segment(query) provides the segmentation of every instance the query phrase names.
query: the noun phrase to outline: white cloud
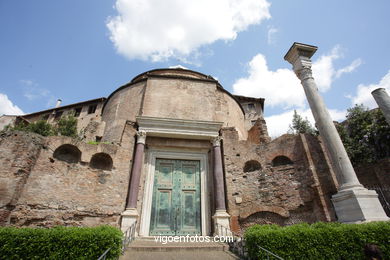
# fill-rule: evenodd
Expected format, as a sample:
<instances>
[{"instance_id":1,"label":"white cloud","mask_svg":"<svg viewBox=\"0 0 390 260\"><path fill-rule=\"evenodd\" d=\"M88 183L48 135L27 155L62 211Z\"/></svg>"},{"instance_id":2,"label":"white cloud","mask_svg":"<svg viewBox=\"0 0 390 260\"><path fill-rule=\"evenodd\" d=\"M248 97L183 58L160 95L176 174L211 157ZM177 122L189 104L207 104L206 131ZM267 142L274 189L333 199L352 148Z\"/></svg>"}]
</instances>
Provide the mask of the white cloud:
<instances>
[{"instance_id":1,"label":"white cloud","mask_svg":"<svg viewBox=\"0 0 390 260\"><path fill-rule=\"evenodd\" d=\"M321 57L314 62L312 67L313 73L317 86L320 91L324 92L330 89L331 85L336 73L336 71L334 67L334 61L340 58L341 54L340 48L337 44L332 50L329 54L321 56Z\"/></svg>"},{"instance_id":2,"label":"white cloud","mask_svg":"<svg viewBox=\"0 0 390 260\"><path fill-rule=\"evenodd\" d=\"M188 70L188 68L184 66L180 65L175 65L173 66L169 66L169 68L174 69L179 69Z\"/></svg>"},{"instance_id":3,"label":"white cloud","mask_svg":"<svg viewBox=\"0 0 390 260\"><path fill-rule=\"evenodd\" d=\"M119 14L108 19L107 26L110 32L110 38L119 53L131 59L139 59L157 61L165 60L171 57L184 58L193 53L200 47L214 42L218 40L234 40L239 32L245 30L249 25L258 24L263 20L270 18L269 8L270 4L265 0L203 0L191 1L169 0L117 0L115 7Z\"/></svg>"},{"instance_id":4,"label":"white cloud","mask_svg":"<svg viewBox=\"0 0 390 260\"><path fill-rule=\"evenodd\" d=\"M36 86L37 84L32 80L20 80L20 83L26 86Z\"/></svg>"},{"instance_id":5,"label":"white cloud","mask_svg":"<svg viewBox=\"0 0 390 260\"><path fill-rule=\"evenodd\" d=\"M267 125L269 135L273 138L277 137L284 134L289 130L289 126L292 122L294 110L289 110L279 114L270 116L265 118ZM333 109L330 109L329 112L333 121L341 121L345 120L346 111L342 111ZM310 109L297 109L297 113L304 118L307 118L312 125L315 126L314 118Z\"/></svg>"},{"instance_id":6,"label":"white cloud","mask_svg":"<svg viewBox=\"0 0 390 260\"><path fill-rule=\"evenodd\" d=\"M338 78L343 74L352 72L358 67L362 64L362 60L360 58L356 59L349 65L340 69L336 69L334 65L334 61L343 57L343 54L339 45L336 45L329 54L321 56L319 59L314 62L312 68L314 77L319 90L322 92L325 92L330 89L333 81Z\"/></svg>"},{"instance_id":7,"label":"white cloud","mask_svg":"<svg viewBox=\"0 0 390 260\"><path fill-rule=\"evenodd\" d=\"M359 104L363 104L368 107L370 108L374 108L378 107L378 106L371 94L372 91L378 88L385 88L389 95L390 95L390 70L389 70L386 75L382 78L378 84L374 84L366 85L361 84L357 86L357 91L356 96L351 97L350 96L352 105Z\"/></svg>"},{"instance_id":8,"label":"white cloud","mask_svg":"<svg viewBox=\"0 0 390 260\"><path fill-rule=\"evenodd\" d=\"M0 93L0 115L4 115L2 114L9 115L20 115L25 113L17 106L13 104L11 100L9 100L7 95Z\"/></svg>"},{"instance_id":9,"label":"white cloud","mask_svg":"<svg viewBox=\"0 0 390 260\"><path fill-rule=\"evenodd\" d=\"M279 69L275 71L269 70L265 58L262 54L258 54L250 61L249 65L248 78L241 78L236 81L233 86L233 91L235 94L254 97L262 97L266 99L266 104L272 107L277 106L282 106L286 108L294 106L303 107L304 105L305 97L303 89L298 79L292 70L288 69Z\"/></svg>"},{"instance_id":10,"label":"white cloud","mask_svg":"<svg viewBox=\"0 0 390 260\"><path fill-rule=\"evenodd\" d=\"M31 101L39 99L44 97L48 97L50 93L50 91L45 89L38 88L32 87L27 87L29 88L25 88L24 93L23 95L29 100Z\"/></svg>"},{"instance_id":11,"label":"white cloud","mask_svg":"<svg viewBox=\"0 0 390 260\"><path fill-rule=\"evenodd\" d=\"M233 93L240 95L258 97L262 97L266 99L266 103L272 107L279 106L285 108L298 107L303 108L305 103L305 95L299 80L291 69L278 69L275 71L269 70L266 60L263 54L258 54L249 62L248 69L248 77L239 79L233 84ZM337 70L334 66L334 61L342 56L339 46L335 46L329 54L323 55L313 62L313 75L320 91L324 92L329 90L334 79L341 76L342 74L354 71L362 62L359 58L346 67Z\"/></svg>"},{"instance_id":12,"label":"white cloud","mask_svg":"<svg viewBox=\"0 0 390 260\"><path fill-rule=\"evenodd\" d=\"M339 78L342 74L347 73L353 72L354 70L362 64L362 60L359 58L357 59L356 59L349 65L341 69L337 70L336 74L336 78Z\"/></svg>"},{"instance_id":13,"label":"white cloud","mask_svg":"<svg viewBox=\"0 0 390 260\"><path fill-rule=\"evenodd\" d=\"M50 107L54 106L56 100L49 90L42 88L40 88L38 83L37 83L33 80L19 80L20 83L23 87L23 96L27 98L29 101L46 100L46 107Z\"/></svg>"},{"instance_id":14,"label":"white cloud","mask_svg":"<svg viewBox=\"0 0 390 260\"><path fill-rule=\"evenodd\" d=\"M271 44L275 43L276 39L276 34L279 30L278 29L273 27L269 27L267 35L267 41L270 46Z\"/></svg>"}]
</instances>

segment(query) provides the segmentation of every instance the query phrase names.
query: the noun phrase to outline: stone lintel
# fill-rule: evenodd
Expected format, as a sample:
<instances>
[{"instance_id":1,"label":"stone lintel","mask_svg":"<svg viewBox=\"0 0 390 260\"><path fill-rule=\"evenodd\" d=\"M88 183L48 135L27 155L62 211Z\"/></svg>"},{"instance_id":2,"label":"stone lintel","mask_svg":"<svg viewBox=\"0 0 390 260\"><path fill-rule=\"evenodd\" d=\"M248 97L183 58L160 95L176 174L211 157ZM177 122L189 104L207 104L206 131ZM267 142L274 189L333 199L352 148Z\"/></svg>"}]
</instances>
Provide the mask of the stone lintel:
<instances>
[{"instance_id":1,"label":"stone lintel","mask_svg":"<svg viewBox=\"0 0 390 260\"><path fill-rule=\"evenodd\" d=\"M162 137L175 138L188 139L192 139L211 140L219 135L219 131L223 124L222 122L193 120L164 118L148 117L143 116L135 118L139 127L139 131L145 131L148 136Z\"/></svg>"}]
</instances>

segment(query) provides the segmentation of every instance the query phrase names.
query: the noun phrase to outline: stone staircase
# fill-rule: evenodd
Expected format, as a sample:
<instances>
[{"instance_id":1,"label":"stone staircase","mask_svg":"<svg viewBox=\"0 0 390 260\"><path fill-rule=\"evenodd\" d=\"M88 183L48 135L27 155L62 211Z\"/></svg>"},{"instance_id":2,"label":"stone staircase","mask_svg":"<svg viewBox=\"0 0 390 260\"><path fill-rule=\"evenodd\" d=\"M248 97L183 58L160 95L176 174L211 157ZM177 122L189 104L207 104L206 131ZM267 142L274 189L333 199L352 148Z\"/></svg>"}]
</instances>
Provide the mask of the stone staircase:
<instances>
[{"instance_id":1,"label":"stone staircase","mask_svg":"<svg viewBox=\"0 0 390 260\"><path fill-rule=\"evenodd\" d=\"M228 245L223 243L210 242L198 243L193 243L189 242L183 243L171 243L163 244L160 242L153 239L137 239L131 243L123 255L118 259L123 260L171 260L177 259L194 260L207 260L211 259L216 260L233 260L240 259L228 250Z\"/></svg>"}]
</instances>

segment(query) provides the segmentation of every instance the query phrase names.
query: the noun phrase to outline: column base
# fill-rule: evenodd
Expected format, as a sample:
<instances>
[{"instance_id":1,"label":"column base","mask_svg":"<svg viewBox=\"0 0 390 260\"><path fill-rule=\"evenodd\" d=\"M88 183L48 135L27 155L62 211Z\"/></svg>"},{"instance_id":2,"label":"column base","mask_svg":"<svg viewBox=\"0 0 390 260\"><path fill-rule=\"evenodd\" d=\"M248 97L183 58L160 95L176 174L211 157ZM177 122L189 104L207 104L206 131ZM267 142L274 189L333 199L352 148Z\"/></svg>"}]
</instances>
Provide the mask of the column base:
<instances>
[{"instance_id":1,"label":"column base","mask_svg":"<svg viewBox=\"0 0 390 260\"><path fill-rule=\"evenodd\" d=\"M214 235L223 236L231 236L232 234L231 230L230 229L230 224L229 220L230 216L226 211L227 210L216 210L216 211L213 217L212 217L214 221Z\"/></svg>"},{"instance_id":2,"label":"column base","mask_svg":"<svg viewBox=\"0 0 390 260\"><path fill-rule=\"evenodd\" d=\"M335 208L336 213L339 222L346 223L357 223L375 221L388 221L389 219L386 214L378 198L377 194L374 190L370 190L363 188L353 188L346 190L340 190L339 192L332 196L332 201Z\"/></svg>"},{"instance_id":3,"label":"column base","mask_svg":"<svg viewBox=\"0 0 390 260\"><path fill-rule=\"evenodd\" d=\"M120 215L122 216L121 221L121 228L122 232L128 231L126 230L137 221L139 216L137 209L133 208L128 208ZM136 235L137 237L137 234Z\"/></svg>"}]
</instances>

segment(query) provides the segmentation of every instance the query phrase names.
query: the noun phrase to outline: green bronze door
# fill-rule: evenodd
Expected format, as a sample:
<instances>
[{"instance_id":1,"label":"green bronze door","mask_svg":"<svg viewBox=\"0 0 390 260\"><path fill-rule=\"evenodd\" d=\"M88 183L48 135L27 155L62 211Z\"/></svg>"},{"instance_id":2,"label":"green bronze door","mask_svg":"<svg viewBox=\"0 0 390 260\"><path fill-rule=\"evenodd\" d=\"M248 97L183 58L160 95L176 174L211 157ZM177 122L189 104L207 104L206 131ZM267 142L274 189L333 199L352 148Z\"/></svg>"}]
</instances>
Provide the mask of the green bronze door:
<instances>
[{"instance_id":1,"label":"green bronze door","mask_svg":"<svg viewBox=\"0 0 390 260\"><path fill-rule=\"evenodd\" d=\"M193 235L200 234L200 220L201 216L200 211L200 161L163 159L156 159L154 182L152 205L150 229L150 235Z\"/></svg>"}]
</instances>

